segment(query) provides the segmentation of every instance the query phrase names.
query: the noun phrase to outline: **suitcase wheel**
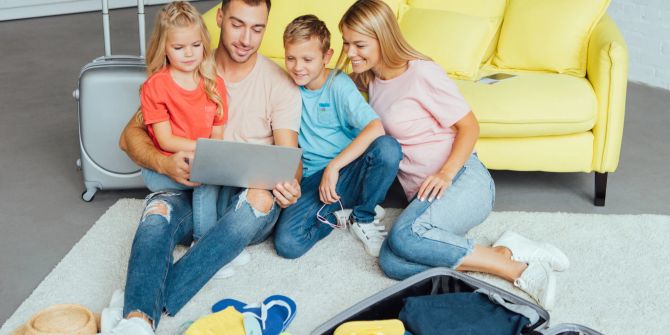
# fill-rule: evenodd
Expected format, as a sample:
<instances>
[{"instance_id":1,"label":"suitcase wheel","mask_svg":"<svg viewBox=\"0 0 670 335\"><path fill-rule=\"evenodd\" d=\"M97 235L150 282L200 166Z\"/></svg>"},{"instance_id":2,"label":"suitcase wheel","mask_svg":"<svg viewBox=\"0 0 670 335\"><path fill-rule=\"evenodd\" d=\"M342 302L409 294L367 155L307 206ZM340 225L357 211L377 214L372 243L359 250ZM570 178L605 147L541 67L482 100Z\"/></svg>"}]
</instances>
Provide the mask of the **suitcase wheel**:
<instances>
[{"instance_id":1,"label":"suitcase wheel","mask_svg":"<svg viewBox=\"0 0 670 335\"><path fill-rule=\"evenodd\" d=\"M86 202L91 202L94 198L97 191L96 187L91 189L86 189L82 194L82 200Z\"/></svg>"}]
</instances>

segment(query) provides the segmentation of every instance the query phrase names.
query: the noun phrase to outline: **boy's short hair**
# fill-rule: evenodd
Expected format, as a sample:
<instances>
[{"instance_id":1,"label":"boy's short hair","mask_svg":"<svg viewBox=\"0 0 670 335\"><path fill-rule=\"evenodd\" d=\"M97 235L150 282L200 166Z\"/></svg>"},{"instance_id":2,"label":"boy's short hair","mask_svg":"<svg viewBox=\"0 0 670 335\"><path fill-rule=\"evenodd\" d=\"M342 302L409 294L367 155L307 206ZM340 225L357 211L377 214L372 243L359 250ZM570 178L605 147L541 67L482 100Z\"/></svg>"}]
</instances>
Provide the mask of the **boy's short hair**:
<instances>
[{"instance_id":1,"label":"boy's short hair","mask_svg":"<svg viewBox=\"0 0 670 335\"><path fill-rule=\"evenodd\" d=\"M269 13L271 6L271 0L243 0L244 3L250 6L257 6L261 4L261 3L265 3ZM222 6L221 8L225 10L226 8L232 0L222 0Z\"/></svg>"},{"instance_id":2,"label":"boy's short hair","mask_svg":"<svg viewBox=\"0 0 670 335\"><path fill-rule=\"evenodd\" d=\"M308 41L312 38L317 38L321 46L321 51L325 54L330 48L330 33L325 23L313 14L296 17L292 22L288 24L284 31L283 40L285 45L297 42Z\"/></svg>"}]
</instances>

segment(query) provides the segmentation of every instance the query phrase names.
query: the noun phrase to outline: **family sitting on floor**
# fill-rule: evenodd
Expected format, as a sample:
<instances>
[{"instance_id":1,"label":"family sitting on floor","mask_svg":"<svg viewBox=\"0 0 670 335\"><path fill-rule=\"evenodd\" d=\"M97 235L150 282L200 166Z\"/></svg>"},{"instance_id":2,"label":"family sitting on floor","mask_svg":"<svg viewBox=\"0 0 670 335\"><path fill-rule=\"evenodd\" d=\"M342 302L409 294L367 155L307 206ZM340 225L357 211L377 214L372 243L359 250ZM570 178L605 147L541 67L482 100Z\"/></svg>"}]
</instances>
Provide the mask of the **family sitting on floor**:
<instances>
[{"instance_id":1,"label":"family sitting on floor","mask_svg":"<svg viewBox=\"0 0 670 335\"><path fill-rule=\"evenodd\" d=\"M555 271L566 270L570 263L563 253L551 245L531 241L513 232L505 232L492 247L476 244L464 235L487 218L494 205L495 183L473 149L479 135L478 121L456 86L440 66L405 42L392 10L381 0L358 0L346 11L339 24L344 44L335 69L326 68L334 52L330 47L330 32L318 17L309 14L294 19L284 30L285 70L258 53L271 9L271 0L223 0L215 18L221 31L217 50L210 50L210 36L198 11L187 2L175 1L165 6L157 16L146 59L149 77L141 87L141 108L121 134L120 147L142 168L146 184L153 193L149 195L132 245L121 311L103 313L103 334L153 334L163 313L174 316L213 276L231 276L230 264L245 257L244 247L265 241L271 234L278 256L297 259L337 227L348 227L371 256L379 257L379 266L388 277L401 280L435 266L488 273L505 278L550 310L555 298ZM197 184L188 180L196 138L204 138L302 148L303 162L295 177L268 190ZM397 176L410 203L387 233L380 221L384 212L378 207ZM192 246L174 265L172 252L178 243ZM337 213L349 208L346 224L337 221Z\"/></svg>"}]
</instances>

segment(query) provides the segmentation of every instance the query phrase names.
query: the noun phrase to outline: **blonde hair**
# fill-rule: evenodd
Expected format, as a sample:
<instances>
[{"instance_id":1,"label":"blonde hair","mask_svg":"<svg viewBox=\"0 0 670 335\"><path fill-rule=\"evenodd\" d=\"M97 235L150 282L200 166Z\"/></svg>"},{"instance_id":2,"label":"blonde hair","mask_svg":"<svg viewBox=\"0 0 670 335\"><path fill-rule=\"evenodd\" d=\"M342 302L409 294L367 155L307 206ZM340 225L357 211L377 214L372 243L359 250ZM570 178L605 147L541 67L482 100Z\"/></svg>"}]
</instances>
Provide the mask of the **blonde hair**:
<instances>
[{"instance_id":1,"label":"blonde hair","mask_svg":"<svg viewBox=\"0 0 670 335\"><path fill-rule=\"evenodd\" d=\"M206 96L217 105L217 115L223 118L223 101L217 90L217 78L215 61L211 51L209 34L204 22L196 8L187 2L183 1L174 1L163 7L156 17L154 28L150 39L146 57L147 71L148 77L170 64L165 51L168 35L171 29L176 28L190 27L194 25L199 28L201 36L201 43L203 47L203 60L199 65L197 69L197 75L203 79Z\"/></svg>"},{"instance_id":2,"label":"blonde hair","mask_svg":"<svg viewBox=\"0 0 670 335\"><path fill-rule=\"evenodd\" d=\"M330 32L324 22L314 15L308 14L296 18L286 26L283 36L283 40L284 46L297 42L301 42L308 41L312 38L316 38L319 42L321 51L325 54L330 48Z\"/></svg>"},{"instance_id":3,"label":"blonde hair","mask_svg":"<svg viewBox=\"0 0 670 335\"><path fill-rule=\"evenodd\" d=\"M381 0L357 0L345 13L339 23L339 29L342 33L344 26L356 32L375 39L379 42L382 67L397 68L404 66L409 61L418 59L427 60L432 60L415 49L406 41L401 32L395 15L390 7ZM375 76L371 69L359 74L354 72L353 79L359 87L367 91L369 84ZM343 48L337 62L337 68L342 70L348 67L350 62Z\"/></svg>"}]
</instances>

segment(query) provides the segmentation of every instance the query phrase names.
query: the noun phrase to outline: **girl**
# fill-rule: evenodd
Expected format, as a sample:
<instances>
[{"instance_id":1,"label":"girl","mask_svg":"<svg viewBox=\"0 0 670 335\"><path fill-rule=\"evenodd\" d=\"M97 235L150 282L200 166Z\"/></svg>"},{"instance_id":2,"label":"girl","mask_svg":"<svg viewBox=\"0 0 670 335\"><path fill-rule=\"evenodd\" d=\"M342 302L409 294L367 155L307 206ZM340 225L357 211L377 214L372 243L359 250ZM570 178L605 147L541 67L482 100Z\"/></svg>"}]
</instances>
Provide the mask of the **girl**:
<instances>
[{"instance_id":1,"label":"girl","mask_svg":"<svg viewBox=\"0 0 670 335\"><path fill-rule=\"evenodd\" d=\"M380 266L389 277L403 279L432 267L449 267L461 271L478 271L500 276L526 292L547 309L551 308L555 294L555 280L552 270L564 270L569 264L567 257L553 246L532 241L512 232L507 232L491 247L481 246L464 237L468 230L484 221L493 208L495 188L491 176L474 152L474 146L480 132L477 120L457 88L440 66L410 46L403 37L393 12L382 0L358 0L350 7L339 23L344 42L338 65L341 70L350 64L353 71L352 77L360 89L368 93L370 104L380 117L387 133L396 138L401 145L403 153L398 176L410 204L396 221L381 249Z\"/></svg>"},{"instance_id":2,"label":"girl","mask_svg":"<svg viewBox=\"0 0 670 335\"><path fill-rule=\"evenodd\" d=\"M187 2L175 1L163 7L156 19L147 54L147 71L149 77L142 86L140 92L142 118L155 145L163 154L168 155L180 151L194 152L197 138L208 138L223 139L223 128L227 118L226 90L222 79L216 75L215 64L210 52L210 43L207 29L197 10ZM201 185L194 188L193 201L194 239L198 239L217 222L216 204L219 187L211 185ZM146 185L153 192L171 189L183 189L187 187L158 172L143 168L142 173Z\"/></svg>"}]
</instances>

